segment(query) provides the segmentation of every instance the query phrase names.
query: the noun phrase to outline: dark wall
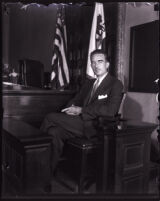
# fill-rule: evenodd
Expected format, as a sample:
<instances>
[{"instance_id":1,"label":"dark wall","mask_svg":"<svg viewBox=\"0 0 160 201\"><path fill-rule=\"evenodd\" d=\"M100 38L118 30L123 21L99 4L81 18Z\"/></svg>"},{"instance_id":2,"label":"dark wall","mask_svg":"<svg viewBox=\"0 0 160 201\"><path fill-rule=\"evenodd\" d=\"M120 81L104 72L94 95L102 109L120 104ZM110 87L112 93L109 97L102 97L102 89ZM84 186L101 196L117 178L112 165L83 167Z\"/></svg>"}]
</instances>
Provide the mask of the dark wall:
<instances>
[{"instance_id":1,"label":"dark wall","mask_svg":"<svg viewBox=\"0 0 160 201\"><path fill-rule=\"evenodd\" d=\"M47 6L40 4L40 7L34 4L29 6L25 9L21 9L23 3L17 3L15 4L10 4L10 17L9 56L10 66L16 69L18 66L18 60L24 58L37 60L41 61L44 65L46 71L51 71L51 62L53 46L56 19L57 7L54 3ZM89 43L90 32L92 23L94 8L94 2L89 4L82 5L78 4L70 5L66 5L66 22L68 41L68 54L67 58L69 62L69 67L71 70L71 80L72 84L81 84L85 75L87 59ZM104 10L106 23L107 33L107 37L106 44L112 67L111 72L114 71L114 56L116 40L117 7L115 3L104 3Z\"/></svg>"},{"instance_id":2,"label":"dark wall","mask_svg":"<svg viewBox=\"0 0 160 201\"><path fill-rule=\"evenodd\" d=\"M37 5L29 6L26 10L21 8L23 4L12 4L10 7L10 53L9 51L10 57L10 64L12 68L17 68L19 58L20 59L26 58L29 59L33 59L41 61L44 65L46 71L50 71L52 51L52 46L54 38L54 34L56 17L56 6L52 5L48 7L41 5L39 8Z\"/></svg>"}]
</instances>

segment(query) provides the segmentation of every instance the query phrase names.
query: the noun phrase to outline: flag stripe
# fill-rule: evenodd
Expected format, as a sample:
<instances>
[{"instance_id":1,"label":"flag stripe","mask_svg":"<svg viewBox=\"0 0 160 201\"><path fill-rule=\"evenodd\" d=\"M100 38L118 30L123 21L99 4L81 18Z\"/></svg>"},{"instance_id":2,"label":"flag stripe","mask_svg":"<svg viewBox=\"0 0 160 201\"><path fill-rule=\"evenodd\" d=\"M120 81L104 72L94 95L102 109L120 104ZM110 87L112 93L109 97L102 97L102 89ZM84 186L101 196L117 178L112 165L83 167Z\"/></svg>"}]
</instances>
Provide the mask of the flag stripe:
<instances>
[{"instance_id":1,"label":"flag stripe","mask_svg":"<svg viewBox=\"0 0 160 201\"><path fill-rule=\"evenodd\" d=\"M62 73L62 69L60 64L58 64L58 79L61 87L62 85L63 87L64 83Z\"/></svg>"},{"instance_id":2,"label":"flag stripe","mask_svg":"<svg viewBox=\"0 0 160 201\"><path fill-rule=\"evenodd\" d=\"M65 36L62 28L58 23L57 26L56 32L60 37L61 39L62 37L62 42L63 40L65 55L67 51L66 50Z\"/></svg>"},{"instance_id":3,"label":"flag stripe","mask_svg":"<svg viewBox=\"0 0 160 201\"><path fill-rule=\"evenodd\" d=\"M55 42L55 47L58 47L59 49L59 55L57 55L62 57L64 72L65 70L65 76L67 80L68 83L69 81L69 73L67 63L65 54L62 55L61 52L65 53L64 52L64 48L63 43L62 41L61 46L57 41L56 39Z\"/></svg>"},{"instance_id":4,"label":"flag stripe","mask_svg":"<svg viewBox=\"0 0 160 201\"><path fill-rule=\"evenodd\" d=\"M57 87L60 87L65 85L69 83L69 71L66 56L67 51L66 36L66 28L64 22L64 18L63 20L64 15L61 15L64 13L62 9L58 9L60 10L57 13L57 22L56 26L54 42L53 51L53 55L51 65L52 63L52 72L55 72L56 76L53 81L54 85L55 83ZM52 74L53 76L54 78L54 74Z\"/></svg>"},{"instance_id":5,"label":"flag stripe","mask_svg":"<svg viewBox=\"0 0 160 201\"><path fill-rule=\"evenodd\" d=\"M68 82L66 76L65 72L63 67L64 67L63 59L61 58L63 58L61 54L61 51L60 51L58 46L55 45L55 50L56 48L57 55L59 59L59 65L61 68L61 70L59 69L60 70L62 79L64 79L64 83L67 83Z\"/></svg>"},{"instance_id":6,"label":"flag stripe","mask_svg":"<svg viewBox=\"0 0 160 201\"><path fill-rule=\"evenodd\" d=\"M56 59L57 59L57 55L53 53L55 55L53 55L51 64L53 65Z\"/></svg>"},{"instance_id":7,"label":"flag stripe","mask_svg":"<svg viewBox=\"0 0 160 201\"><path fill-rule=\"evenodd\" d=\"M60 35L56 34L55 35L55 40L58 40L58 43L61 44L61 39Z\"/></svg>"}]
</instances>

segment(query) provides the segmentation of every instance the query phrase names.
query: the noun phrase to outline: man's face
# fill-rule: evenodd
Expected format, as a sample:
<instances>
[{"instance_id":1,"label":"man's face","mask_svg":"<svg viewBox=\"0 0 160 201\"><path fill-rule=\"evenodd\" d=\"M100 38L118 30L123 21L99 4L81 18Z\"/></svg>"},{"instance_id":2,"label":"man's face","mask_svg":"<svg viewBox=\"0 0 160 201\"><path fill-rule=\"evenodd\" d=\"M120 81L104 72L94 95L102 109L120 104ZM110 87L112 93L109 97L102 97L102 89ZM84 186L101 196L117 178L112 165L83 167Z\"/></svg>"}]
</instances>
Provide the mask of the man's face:
<instances>
[{"instance_id":1,"label":"man's face","mask_svg":"<svg viewBox=\"0 0 160 201\"><path fill-rule=\"evenodd\" d=\"M95 75L98 77L101 77L102 76L108 71L109 63L106 61L105 56L104 54L94 54L91 58L91 66Z\"/></svg>"}]
</instances>

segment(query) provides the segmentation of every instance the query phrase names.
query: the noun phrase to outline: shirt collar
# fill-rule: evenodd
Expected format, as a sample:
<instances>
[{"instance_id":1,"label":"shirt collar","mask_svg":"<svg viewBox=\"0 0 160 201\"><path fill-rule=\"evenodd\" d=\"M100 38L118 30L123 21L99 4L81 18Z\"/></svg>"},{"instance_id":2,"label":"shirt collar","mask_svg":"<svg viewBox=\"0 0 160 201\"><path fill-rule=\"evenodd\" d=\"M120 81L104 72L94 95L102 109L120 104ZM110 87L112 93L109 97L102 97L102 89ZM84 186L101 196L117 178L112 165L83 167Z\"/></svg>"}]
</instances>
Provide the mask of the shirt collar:
<instances>
[{"instance_id":1,"label":"shirt collar","mask_svg":"<svg viewBox=\"0 0 160 201\"><path fill-rule=\"evenodd\" d=\"M107 75L108 73L107 71L104 75L96 79L96 80L99 79L99 86L100 84Z\"/></svg>"}]
</instances>

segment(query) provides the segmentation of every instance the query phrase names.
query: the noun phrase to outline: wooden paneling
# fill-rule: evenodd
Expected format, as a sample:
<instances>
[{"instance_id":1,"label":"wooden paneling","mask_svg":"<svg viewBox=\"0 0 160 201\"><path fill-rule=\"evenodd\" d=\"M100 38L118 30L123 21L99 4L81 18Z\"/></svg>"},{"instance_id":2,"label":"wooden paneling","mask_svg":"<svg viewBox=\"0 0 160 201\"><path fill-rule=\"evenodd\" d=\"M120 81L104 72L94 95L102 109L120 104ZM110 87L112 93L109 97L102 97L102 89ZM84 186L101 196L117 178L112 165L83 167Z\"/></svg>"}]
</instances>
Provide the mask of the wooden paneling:
<instances>
[{"instance_id":1,"label":"wooden paneling","mask_svg":"<svg viewBox=\"0 0 160 201\"><path fill-rule=\"evenodd\" d=\"M104 135L104 149L103 166L103 170L98 174L100 175L99 180L99 184L98 188L101 188L102 192L129 193L147 193L148 191L149 174L150 154L150 146L151 140L150 136L153 131L157 125L149 123L134 121L125 121L118 124L117 128L111 129L107 129L107 126L100 126L101 131ZM101 181L100 176L102 179Z\"/></svg>"},{"instance_id":2,"label":"wooden paneling","mask_svg":"<svg viewBox=\"0 0 160 201\"><path fill-rule=\"evenodd\" d=\"M121 191L122 191L123 188L123 193L141 193L144 186L145 186L144 183L144 175L142 174L138 174L140 175L137 175L125 178L122 181L122 186L119 186L119 190L117 185L116 189L117 188L116 190Z\"/></svg>"},{"instance_id":3,"label":"wooden paneling","mask_svg":"<svg viewBox=\"0 0 160 201\"><path fill-rule=\"evenodd\" d=\"M10 118L8 119L4 119L3 124L3 132L2 136L3 144L3 159L2 164L3 172L5 176L4 178L6 183L8 182L12 188L16 190L18 194L30 193L43 192L45 186L50 184L51 180L50 158L51 150L51 137L34 128L30 125L26 123L21 121L17 121Z\"/></svg>"},{"instance_id":4,"label":"wooden paneling","mask_svg":"<svg viewBox=\"0 0 160 201\"><path fill-rule=\"evenodd\" d=\"M133 144L135 143L131 144L124 145L123 150L124 148L124 172L128 170L133 168L136 169L142 167L143 167L143 156L144 146L144 142L140 142L135 144Z\"/></svg>"}]
</instances>

